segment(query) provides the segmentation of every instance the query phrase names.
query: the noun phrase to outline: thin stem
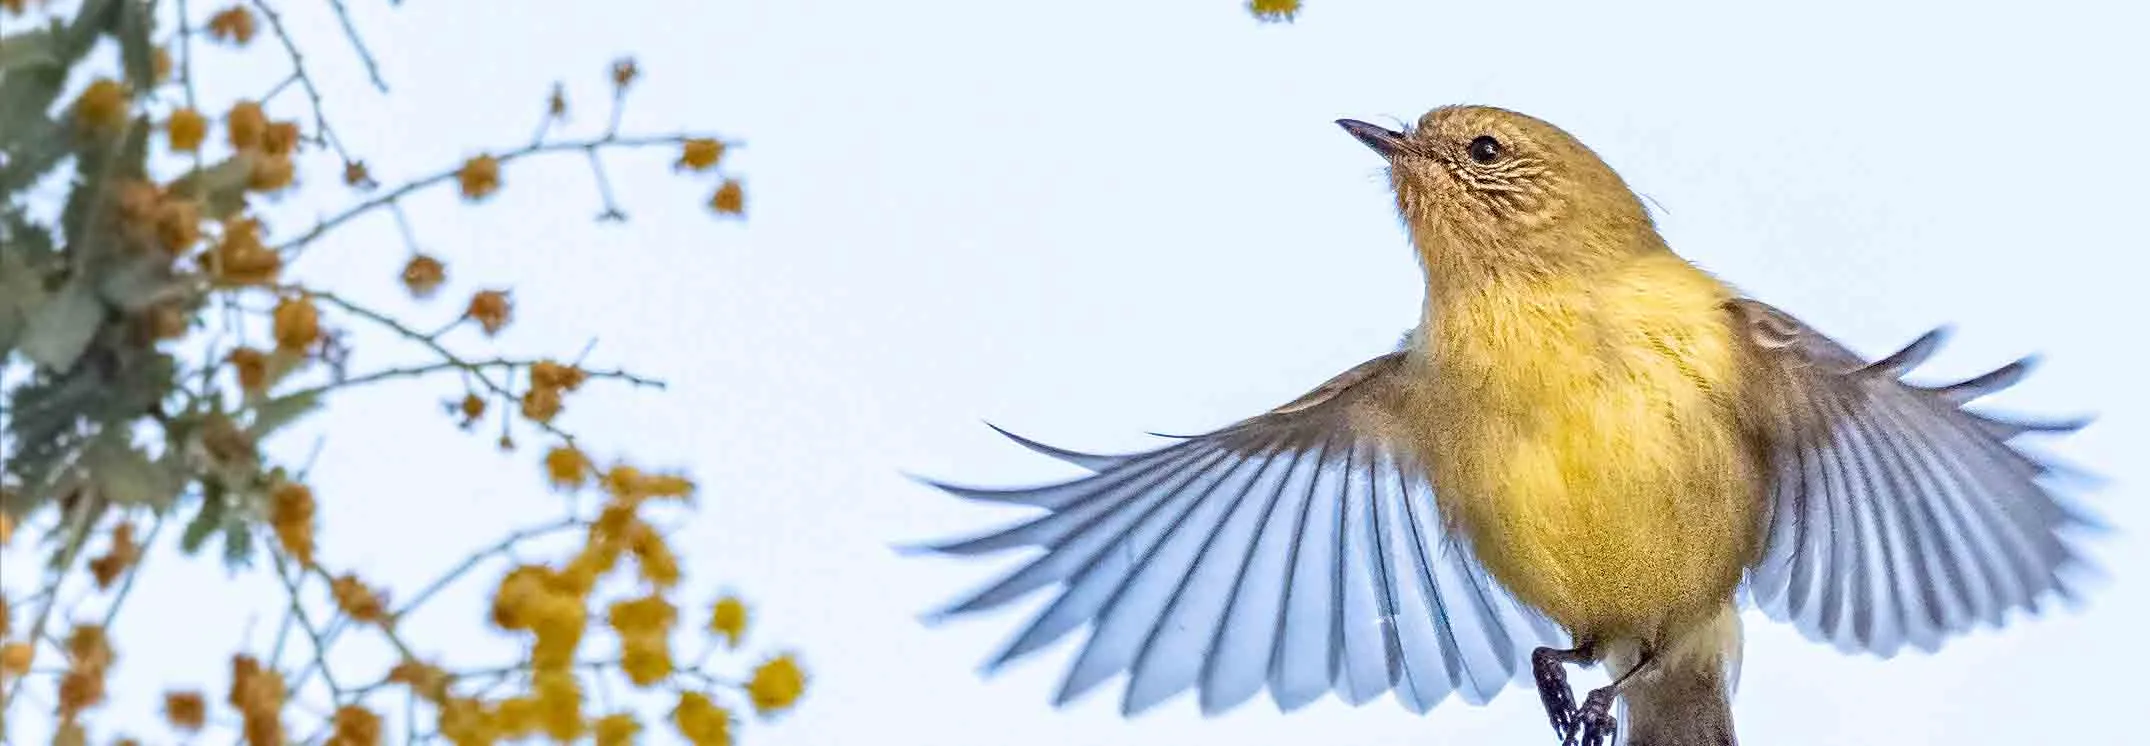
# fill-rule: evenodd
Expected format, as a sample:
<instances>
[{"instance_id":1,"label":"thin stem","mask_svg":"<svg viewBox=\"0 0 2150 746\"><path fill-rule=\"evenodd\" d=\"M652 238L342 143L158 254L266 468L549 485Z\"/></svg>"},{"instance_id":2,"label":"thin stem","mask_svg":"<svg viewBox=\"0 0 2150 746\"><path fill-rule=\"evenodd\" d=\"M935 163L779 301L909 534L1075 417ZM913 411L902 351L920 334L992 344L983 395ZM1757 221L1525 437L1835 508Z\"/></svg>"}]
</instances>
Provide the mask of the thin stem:
<instances>
[{"instance_id":1,"label":"thin stem","mask_svg":"<svg viewBox=\"0 0 2150 746\"><path fill-rule=\"evenodd\" d=\"M305 609L301 590L297 581L291 577L286 556L281 550L272 550L276 567L276 575L287 591L290 612L297 617L299 627L306 633L312 644L314 650L312 665L318 671L336 703L340 704L346 701L346 692L335 680L326 663L328 644L312 623Z\"/></svg>"},{"instance_id":2,"label":"thin stem","mask_svg":"<svg viewBox=\"0 0 2150 746\"><path fill-rule=\"evenodd\" d=\"M186 0L177 0L177 11L179 18L177 34L180 48L180 75L187 109L194 109L196 105L195 83L191 71L191 17ZM199 157L197 148L197 162Z\"/></svg>"},{"instance_id":3,"label":"thin stem","mask_svg":"<svg viewBox=\"0 0 2150 746\"><path fill-rule=\"evenodd\" d=\"M395 221L400 234L410 254L417 255L422 253L407 215L401 204L398 202L389 204L389 209Z\"/></svg>"},{"instance_id":4,"label":"thin stem","mask_svg":"<svg viewBox=\"0 0 2150 746\"><path fill-rule=\"evenodd\" d=\"M102 625L108 629L113 623L120 609L130 595L131 590L140 574L143 563L147 561L147 550L154 547L157 539L166 523L166 515L160 514L155 517L150 530L141 544L144 551L129 568L108 609Z\"/></svg>"},{"instance_id":5,"label":"thin stem","mask_svg":"<svg viewBox=\"0 0 2150 746\"><path fill-rule=\"evenodd\" d=\"M59 602L59 591L89 537L96 513L101 512L101 500L86 495L78 498L67 526L67 542L57 566L51 570L44 592L45 596L26 639L34 646L45 637L47 626ZM10 684L5 692L0 694L0 712L6 712L23 685L23 681L19 679Z\"/></svg>"},{"instance_id":6,"label":"thin stem","mask_svg":"<svg viewBox=\"0 0 2150 746\"><path fill-rule=\"evenodd\" d=\"M394 379L417 378L449 371L469 371L493 368L521 369L530 367L540 361L502 358L482 361L446 360L429 364L387 369L345 378L341 381L292 392L286 396L320 395L336 390L351 388ZM583 374L590 379L612 379L621 380L638 387L665 388L667 384L661 380L644 377L621 370L593 371L584 369Z\"/></svg>"},{"instance_id":7,"label":"thin stem","mask_svg":"<svg viewBox=\"0 0 2150 746\"><path fill-rule=\"evenodd\" d=\"M487 560L509 554L516 546L526 541L588 525L585 520L571 518L552 524L514 531L493 545L474 553L456 566L427 586L390 615L391 620L401 620L435 595Z\"/></svg>"},{"instance_id":8,"label":"thin stem","mask_svg":"<svg viewBox=\"0 0 2150 746\"><path fill-rule=\"evenodd\" d=\"M389 89L380 72L378 64L358 32L345 4L344 0L329 0L329 3L345 34L352 44L367 72L370 80L376 89L382 93L387 93Z\"/></svg>"},{"instance_id":9,"label":"thin stem","mask_svg":"<svg viewBox=\"0 0 2150 746\"><path fill-rule=\"evenodd\" d=\"M390 329L405 337L426 347L444 360L457 363L486 389L507 402L517 400L516 395L508 388L466 361L438 341L438 333L432 334L421 332L394 318L343 299L329 292L295 287L278 287L278 291L306 293L317 300L340 308L349 313ZM542 431L571 443L574 437L549 422L534 422Z\"/></svg>"},{"instance_id":10,"label":"thin stem","mask_svg":"<svg viewBox=\"0 0 2150 746\"><path fill-rule=\"evenodd\" d=\"M295 74L287 76L270 89L260 97L260 102L264 104L268 103L285 90L289 88L291 84L298 81L299 77Z\"/></svg>"},{"instance_id":11,"label":"thin stem","mask_svg":"<svg viewBox=\"0 0 2150 746\"><path fill-rule=\"evenodd\" d=\"M455 179L461 170L461 165L410 182L360 203L338 214L321 221L309 231L276 247L277 252L288 254L317 240L340 225L376 210L385 208L418 191ZM502 167L515 160L551 153L581 151L603 148L630 148L660 146L678 146L691 139L707 136L681 133L662 135L623 137L614 135L585 140L535 143L494 156ZM726 147L739 147L734 143L726 142Z\"/></svg>"},{"instance_id":12,"label":"thin stem","mask_svg":"<svg viewBox=\"0 0 2150 746\"><path fill-rule=\"evenodd\" d=\"M598 217L598 221L621 222L626 220L626 214L619 208L610 185L598 150L593 148L586 151L600 198L603 204L603 210Z\"/></svg>"},{"instance_id":13,"label":"thin stem","mask_svg":"<svg viewBox=\"0 0 2150 746\"><path fill-rule=\"evenodd\" d=\"M249 0L251 5L266 19L285 50L293 66L293 74L309 98L316 125L315 141L333 148L342 160L347 162L351 160L343 150L340 142L334 137L325 115L322 97L313 80L306 70L303 56L294 40L284 26L280 15L264 0Z\"/></svg>"}]
</instances>

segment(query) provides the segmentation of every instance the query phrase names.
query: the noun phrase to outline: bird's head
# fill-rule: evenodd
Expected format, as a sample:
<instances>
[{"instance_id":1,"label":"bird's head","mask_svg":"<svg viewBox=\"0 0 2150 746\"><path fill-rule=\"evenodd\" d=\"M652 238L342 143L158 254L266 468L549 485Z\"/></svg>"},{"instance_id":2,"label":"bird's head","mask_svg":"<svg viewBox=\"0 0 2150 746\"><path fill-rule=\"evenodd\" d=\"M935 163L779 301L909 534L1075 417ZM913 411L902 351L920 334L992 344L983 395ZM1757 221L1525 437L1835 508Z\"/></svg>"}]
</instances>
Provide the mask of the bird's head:
<instances>
[{"instance_id":1,"label":"bird's head","mask_svg":"<svg viewBox=\"0 0 2150 746\"><path fill-rule=\"evenodd\" d=\"M1627 253L1662 247L1647 211L1625 182L1589 148L1563 130L1539 119L1503 109L1481 106L1451 106L1434 109L1402 133L1348 118L1337 123L1387 160L1398 208L1430 271L1463 274L1552 271Z\"/></svg>"}]
</instances>

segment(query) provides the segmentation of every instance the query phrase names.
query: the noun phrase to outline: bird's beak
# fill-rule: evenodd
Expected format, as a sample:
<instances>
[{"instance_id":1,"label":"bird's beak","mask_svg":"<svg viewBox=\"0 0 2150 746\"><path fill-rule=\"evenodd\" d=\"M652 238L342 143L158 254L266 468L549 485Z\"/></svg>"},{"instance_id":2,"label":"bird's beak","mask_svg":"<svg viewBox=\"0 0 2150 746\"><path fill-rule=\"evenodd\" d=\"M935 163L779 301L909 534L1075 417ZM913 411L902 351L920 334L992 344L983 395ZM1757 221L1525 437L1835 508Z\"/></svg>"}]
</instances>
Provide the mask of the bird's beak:
<instances>
[{"instance_id":1,"label":"bird's beak","mask_svg":"<svg viewBox=\"0 0 2150 746\"><path fill-rule=\"evenodd\" d=\"M1388 130L1379 126L1352 119L1338 119L1336 123L1364 144L1386 158L1392 158L1406 146L1403 133Z\"/></svg>"}]
</instances>

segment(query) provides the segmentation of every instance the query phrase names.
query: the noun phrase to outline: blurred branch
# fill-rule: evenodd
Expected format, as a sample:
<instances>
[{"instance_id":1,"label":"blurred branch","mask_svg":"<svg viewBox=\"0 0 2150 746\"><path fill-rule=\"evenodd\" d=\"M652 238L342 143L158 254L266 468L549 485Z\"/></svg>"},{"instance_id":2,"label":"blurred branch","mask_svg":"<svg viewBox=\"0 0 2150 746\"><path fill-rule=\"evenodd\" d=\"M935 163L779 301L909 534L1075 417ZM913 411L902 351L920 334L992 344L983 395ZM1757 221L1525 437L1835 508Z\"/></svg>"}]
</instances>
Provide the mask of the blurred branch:
<instances>
[{"instance_id":1,"label":"blurred branch","mask_svg":"<svg viewBox=\"0 0 2150 746\"><path fill-rule=\"evenodd\" d=\"M456 179L461 170L461 165L409 182L321 221L311 230L276 247L276 251L289 256L312 243L339 226L373 211L394 205L400 200L418 191ZM551 153L570 152L593 152L601 149L636 148L659 146L680 146L691 139L716 139L712 136L684 133L642 136L626 136L608 135L592 139L554 142L537 142L494 156L501 167L518 160ZM738 147L739 143L724 141L727 147Z\"/></svg>"},{"instance_id":2,"label":"blurred branch","mask_svg":"<svg viewBox=\"0 0 2150 746\"><path fill-rule=\"evenodd\" d=\"M379 92L387 93L389 89L381 74L377 63L352 21L344 0L329 0L329 3L345 34L352 44L366 70L372 84Z\"/></svg>"},{"instance_id":3,"label":"blurred branch","mask_svg":"<svg viewBox=\"0 0 2150 746\"><path fill-rule=\"evenodd\" d=\"M387 369L350 377L337 381L291 392L288 396L320 395L330 391L356 387L394 379L423 377L431 374L454 371L474 372L490 368L525 369L542 361L536 360L499 358L479 361L467 361L459 359L450 359L430 364ZM645 377L622 370L596 371L578 368L589 378L621 380L638 387L665 388L665 381Z\"/></svg>"},{"instance_id":4,"label":"blurred branch","mask_svg":"<svg viewBox=\"0 0 2150 746\"><path fill-rule=\"evenodd\" d=\"M318 671L324 682L331 692L335 702L340 703L346 700L346 692L336 681L326 664L329 642L325 641L323 635L313 624L304 607L303 595L297 582L292 578L289 570L290 560L281 548L271 548L275 567L275 575L288 593L289 613L297 619L297 625L307 636L313 648L312 668Z\"/></svg>"},{"instance_id":5,"label":"blurred branch","mask_svg":"<svg viewBox=\"0 0 2150 746\"><path fill-rule=\"evenodd\" d=\"M142 566L148 559L149 549L153 548L158 537L166 523L166 514L159 513L155 516L150 530L141 544L142 554L129 565L126 575L109 606L101 624L108 628L112 625L122 606L131 594L132 589L142 570Z\"/></svg>"},{"instance_id":6,"label":"blurred branch","mask_svg":"<svg viewBox=\"0 0 2150 746\"><path fill-rule=\"evenodd\" d=\"M183 88L185 105L190 109L196 109L195 82L192 73L191 39L193 32L190 13L187 0L177 0L178 28L176 33L180 49L179 69L180 81ZM196 156L198 166L199 155Z\"/></svg>"},{"instance_id":7,"label":"blurred branch","mask_svg":"<svg viewBox=\"0 0 2150 746\"><path fill-rule=\"evenodd\" d=\"M304 57L297 45L284 26L280 15L264 0L249 0L250 4L267 20L274 34L278 38L290 59L293 67L292 75L302 87L309 99L314 117L316 130L315 139L318 144L325 144L332 149L346 162L351 160L339 140L335 137L324 112L323 99L305 66Z\"/></svg>"},{"instance_id":8,"label":"blurred branch","mask_svg":"<svg viewBox=\"0 0 2150 746\"><path fill-rule=\"evenodd\" d=\"M60 587L66 580L87 541L95 522L96 513L101 513L102 501L90 495L78 495L65 527L65 543L58 562L48 571L48 580L42 593L43 598L26 639L33 647L46 637L47 626L60 599ZM25 682L19 678L9 683L5 692L0 692L0 712L7 712Z\"/></svg>"},{"instance_id":9,"label":"blurred branch","mask_svg":"<svg viewBox=\"0 0 2150 746\"><path fill-rule=\"evenodd\" d=\"M555 523L514 531L493 545L475 552L431 583L389 615L391 619L400 620L437 594L486 561L507 555L517 546L527 541L569 530L587 527L589 522L576 518L571 518Z\"/></svg>"}]
</instances>

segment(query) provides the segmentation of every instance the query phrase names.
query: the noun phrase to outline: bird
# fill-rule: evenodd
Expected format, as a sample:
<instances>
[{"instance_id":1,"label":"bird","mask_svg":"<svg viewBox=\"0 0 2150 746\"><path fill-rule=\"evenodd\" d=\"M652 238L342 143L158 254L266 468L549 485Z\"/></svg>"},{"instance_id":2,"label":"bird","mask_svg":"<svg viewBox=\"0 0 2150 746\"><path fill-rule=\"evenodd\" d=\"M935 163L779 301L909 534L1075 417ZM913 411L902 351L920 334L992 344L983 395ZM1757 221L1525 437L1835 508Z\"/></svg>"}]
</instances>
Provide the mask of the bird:
<instances>
[{"instance_id":1,"label":"bird","mask_svg":"<svg viewBox=\"0 0 2150 746\"><path fill-rule=\"evenodd\" d=\"M1336 123L1383 159L1397 210L1426 281L1422 317L1395 347L1262 414L1145 450L1106 454L1062 449L993 426L1020 446L1085 469L1082 476L1030 487L985 487L919 478L955 496L1038 511L1006 527L915 548L963 558L1031 548L1032 559L929 616L931 621L997 609L1051 586L1053 598L985 665L988 673L1089 627L1054 699L1060 706L1125 672L1121 711L1129 717L1193 689L1205 715L1231 711L1264 691L1287 713L1332 693L1355 707L1387 694L1421 714L1451 696L1482 705L1512 685L1533 685L1563 745L1734 746L1732 713L1747 605L1843 652L1889 657L1908 647L1933 652L1955 636L2078 595L2083 536L2100 518L2052 478L2059 466L2022 448L2022 436L2071 434L2091 419L2008 417L1969 406L2018 383L2037 359L2029 356L1957 382L1919 384L1905 379L1940 347L1949 327L1935 328L1878 360L1865 358L1786 311L1749 297L1673 252L1635 192L1594 150L1550 122L1496 106L1446 105L1394 130L1348 118ZM1612 682L1575 698L1566 669L1603 663Z\"/></svg>"}]
</instances>

